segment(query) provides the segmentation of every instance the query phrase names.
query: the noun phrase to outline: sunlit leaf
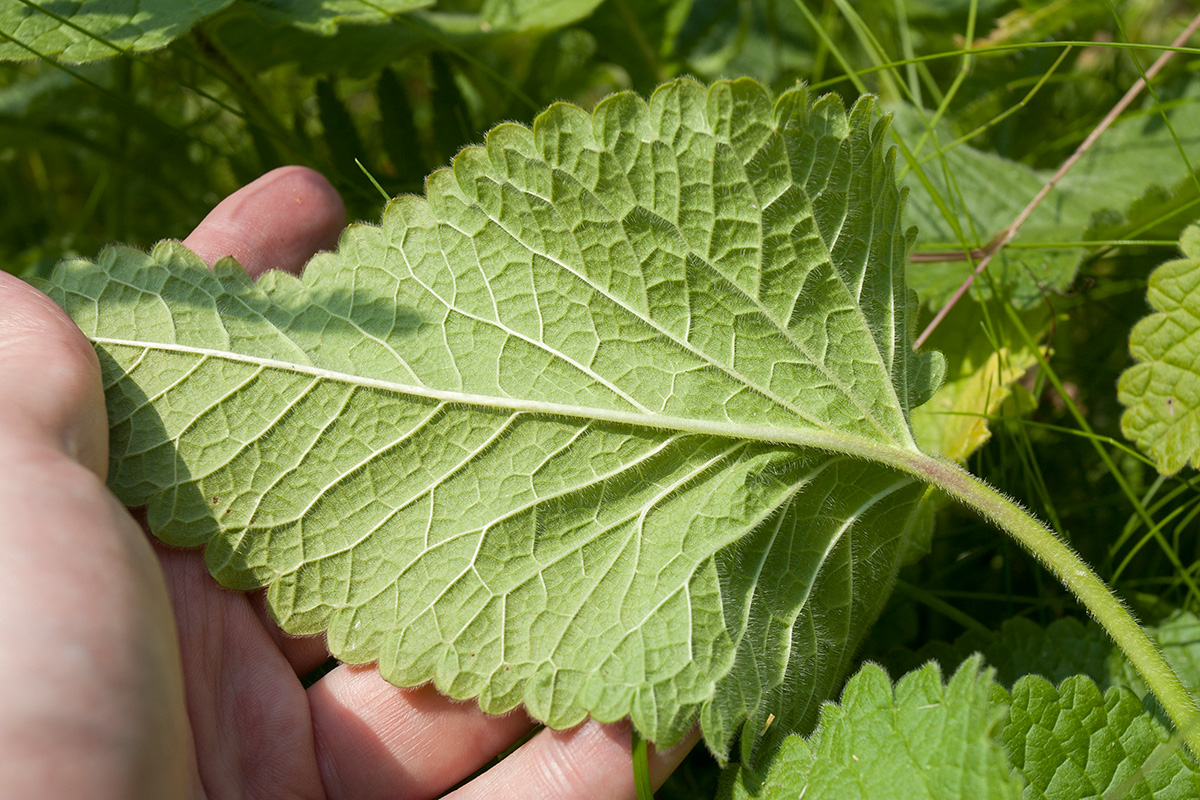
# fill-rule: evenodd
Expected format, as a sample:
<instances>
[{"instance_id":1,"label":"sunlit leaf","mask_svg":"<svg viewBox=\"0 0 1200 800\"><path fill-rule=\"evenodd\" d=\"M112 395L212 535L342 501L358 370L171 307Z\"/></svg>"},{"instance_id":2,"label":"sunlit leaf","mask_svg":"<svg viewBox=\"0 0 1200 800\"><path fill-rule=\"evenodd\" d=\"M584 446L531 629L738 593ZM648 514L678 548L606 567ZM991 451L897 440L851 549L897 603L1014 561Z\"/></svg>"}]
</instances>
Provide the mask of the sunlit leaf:
<instances>
[{"instance_id":1,"label":"sunlit leaf","mask_svg":"<svg viewBox=\"0 0 1200 800\"><path fill-rule=\"evenodd\" d=\"M1200 466L1200 305L1200 226L1192 226L1183 233L1181 248L1185 257L1161 265L1150 275L1148 299L1155 312L1134 326L1130 339L1130 352L1140 362L1123 373L1119 383L1119 398L1127 408L1121 419L1122 432L1156 461L1159 471L1167 475L1176 473L1190 462L1193 468Z\"/></svg>"},{"instance_id":2,"label":"sunlit leaf","mask_svg":"<svg viewBox=\"0 0 1200 800\"><path fill-rule=\"evenodd\" d=\"M789 737L762 780L749 771L738 767L725 777L726 798L833 800L1015 800L1022 797L1022 782L1010 769L1007 754L996 738L1005 709L989 701L995 690L990 674L975 660L965 663L945 686L938 666L931 664L905 676L894 686L881 668L868 664L848 682L838 705L825 705L817 729L809 738Z\"/></svg>"},{"instance_id":3,"label":"sunlit leaf","mask_svg":"<svg viewBox=\"0 0 1200 800\"><path fill-rule=\"evenodd\" d=\"M709 746L723 757L746 722L745 758L769 719L768 741L812 720L886 597L925 487L903 473L840 452L916 452L906 416L940 379L940 362L910 350L911 309L903 278L907 245L886 131L865 100L847 116L838 100L789 90L774 105L760 85L744 79L710 88L685 80L663 86L648 103L626 93L606 100L593 112L556 104L529 128L504 124L427 181L427 197L400 197L387 208L381 227L352 225L335 253L316 257L300 280L273 271L255 285L229 260L210 272L179 244L162 244L150 255L113 247L96 262L64 262L49 289L95 342L104 365L112 427L111 485L128 505L146 504L155 534L176 546L204 545L213 575L232 588L267 586L270 611L289 632L327 631L331 651L349 662L378 661L382 675L403 686L433 681L442 691L499 713L520 704L553 727L629 716L649 740L675 742L700 718Z\"/></svg>"}]
</instances>

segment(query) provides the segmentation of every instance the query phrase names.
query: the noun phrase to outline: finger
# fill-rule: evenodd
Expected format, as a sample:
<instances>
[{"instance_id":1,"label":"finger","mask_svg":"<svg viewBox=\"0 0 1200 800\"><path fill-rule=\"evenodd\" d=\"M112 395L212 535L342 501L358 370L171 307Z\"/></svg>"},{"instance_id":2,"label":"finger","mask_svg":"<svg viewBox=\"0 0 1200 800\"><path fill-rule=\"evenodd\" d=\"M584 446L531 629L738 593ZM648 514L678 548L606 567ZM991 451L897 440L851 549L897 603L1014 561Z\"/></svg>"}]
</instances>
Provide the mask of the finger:
<instances>
[{"instance_id":1,"label":"finger","mask_svg":"<svg viewBox=\"0 0 1200 800\"><path fill-rule=\"evenodd\" d=\"M636 796L633 780L630 727L628 722L604 724L590 720L566 731L544 730L500 763L450 796L456 800L494 800L498 798L554 798L558 800L633 800ZM681 743L662 751L649 747L649 768L652 785L657 788L678 765L699 739L699 730L695 727Z\"/></svg>"},{"instance_id":2,"label":"finger","mask_svg":"<svg viewBox=\"0 0 1200 800\"><path fill-rule=\"evenodd\" d=\"M308 797L307 787L319 786L319 777L313 757L313 731L307 711L306 694L268 632L258 620L248 595L223 589L211 579L198 551L154 546L171 596L181 646L186 699L199 760L199 772L210 797Z\"/></svg>"},{"instance_id":3,"label":"finger","mask_svg":"<svg viewBox=\"0 0 1200 800\"><path fill-rule=\"evenodd\" d=\"M345 209L340 196L322 175L306 167L290 166L276 169L234 193L216 206L183 242L210 266L222 257L231 256L237 259L249 275L256 277L270 269L279 269L297 274L313 254L320 250L333 248L346 223Z\"/></svg>"},{"instance_id":4,"label":"finger","mask_svg":"<svg viewBox=\"0 0 1200 800\"><path fill-rule=\"evenodd\" d=\"M308 690L317 747L317 757L329 800L437 797L466 778L531 729L533 723L520 711L500 716L485 715L475 702L457 702L438 693L432 686L404 690L386 683L374 668L343 666L336 669Z\"/></svg>"},{"instance_id":5,"label":"finger","mask_svg":"<svg viewBox=\"0 0 1200 800\"><path fill-rule=\"evenodd\" d=\"M250 603L264 629L272 639L288 661L297 677L304 678L326 663L331 657L324 634L297 636L285 632L277 625L267 609L265 590L257 590L249 596Z\"/></svg>"},{"instance_id":6,"label":"finger","mask_svg":"<svg viewBox=\"0 0 1200 800\"><path fill-rule=\"evenodd\" d=\"M0 407L3 411L5 435L41 440L82 464L103 480L107 470L108 427L98 360L91 345L62 309L44 295L11 275L0 272L0 371L5 377L0 383Z\"/></svg>"},{"instance_id":7,"label":"finger","mask_svg":"<svg viewBox=\"0 0 1200 800\"><path fill-rule=\"evenodd\" d=\"M216 591L223 594L226 609L234 608L230 604L236 603L238 624L257 629L252 634L264 633L289 664L294 675L301 678L313 672L330 658L324 635L294 636L283 632L269 614L265 600L266 590L244 593L225 592L212 580L205 565L203 552L199 550L178 549L163 545L154 540L162 567L166 573L176 605L189 605L189 593ZM146 508L131 509L133 516L147 535L153 536L146 518ZM231 612L222 614L221 619L228 622L235 615ZM204 631L203 624L194 626L197 631Z\"/></svg>"}]
</instances>

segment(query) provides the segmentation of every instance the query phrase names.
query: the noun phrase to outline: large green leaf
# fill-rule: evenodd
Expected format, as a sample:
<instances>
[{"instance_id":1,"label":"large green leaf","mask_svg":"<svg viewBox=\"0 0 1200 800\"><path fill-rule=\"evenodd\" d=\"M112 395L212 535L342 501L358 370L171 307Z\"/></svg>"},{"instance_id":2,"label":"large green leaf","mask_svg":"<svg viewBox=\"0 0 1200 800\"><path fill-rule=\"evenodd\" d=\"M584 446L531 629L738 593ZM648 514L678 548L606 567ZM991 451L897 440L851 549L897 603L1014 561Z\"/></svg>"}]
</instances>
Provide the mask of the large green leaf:
<instances>
[{"instance_id":1,"label":"large green leaf","mask_svg":"<svg viewBox=\"0 0 1200 800\"><path fill-rule=\"evenodd\" d=\"M443 691L498 713L519 704L554 727L627 716L654 742L676 742L699 717L710 747L722 758L746 721L748 759L768 718L770 741L812 721L886 597L924 486L905 475L847 453L917 453L906 417L937 383L938 361L910 350L911 309L903 278L908 243L886 130L863 100L848 116L835 96L811 102L802 88L786 92L774 105L759 84L745 80L705 87L687 80L665 85L647 103L627 93L608 98L593 113L556 104L529 128L504 124L428 179L426 198L400 197L388 206L381 227L352 225L335 253L316 256L301 280L271 272L255 285L229 260L209 272L188 250L167 242L148 255L122 247L58 267L50 291L94 341L104 366L112 428L111 486L128 505L149 504L149 523L163 541L204 546L212 573L231 588L269 586L268 607L287 631L327 631L331 651L348 661L377 661L384 677L404 686L433 681Z\"/></svg>"},{"instance_id":2,"label":"large green leaf","mask_svg":"<svg viewBox=\"0 0 1200 800\"><path fill-rule=\"evenodd\" d=\"M1127 408L1121 419L1122 432L1154 459L1163 474L1174 474L1191 462L1193 468L1200 467L1200 278L1200 225L1186 230L1180 242L1184 258L1164 263L1152 273L1149 280L1149 302L1156 312L1139 322L1131 332L1130 351L1140 363L1125 371L1119 382L1119 399Z\"/></svg>"}]
</instances>

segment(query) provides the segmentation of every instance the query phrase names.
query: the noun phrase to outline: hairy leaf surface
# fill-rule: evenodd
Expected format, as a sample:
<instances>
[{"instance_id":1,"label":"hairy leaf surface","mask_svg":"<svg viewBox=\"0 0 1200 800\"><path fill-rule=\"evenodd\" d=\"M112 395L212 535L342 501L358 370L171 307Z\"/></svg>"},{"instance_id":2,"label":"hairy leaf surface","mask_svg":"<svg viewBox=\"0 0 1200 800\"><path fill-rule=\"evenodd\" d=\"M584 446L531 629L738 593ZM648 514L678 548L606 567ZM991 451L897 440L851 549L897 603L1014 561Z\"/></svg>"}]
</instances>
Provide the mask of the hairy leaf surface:
<instances>
[{"instance_id":1,"label":"hairy leaf surface","mask_svg":"<svg viewBox=\"0 0 1200 800\"><path fill-rule=\"evenodd\" d=\"M426 197L398 197L379 226L352 225L335 253L316 256L301 279L271 272L256 285L230 260L209 271L185 248L167 242L148 255L122 247L59 267L49 290L94 340L104 364L112 429L112 486L127 504L144 504L157 536L178 546L204 545L213 575L232 588L267 586L270 610L288 632L328 631L329 647L345 661L377 661L384 677L405 686L433 680L442 691L499 713L520 704L553 727L629 716L648 739L674 743L700 716L709 745L723 757L746 720L748 759L769 717L768 740L811 722L885 598L924 486L891 469L847 453L916 452L907 415L937 384L940 362L910 350L911 309L903 278L907 245L885 128L864 100L848 116L834 96L811 101L799 88L773 102L758 84L745 80L705 88L689 80L667 84L647 102L626 93L606 100L592 113L556 104L529 128L504 124L428 179Z\"/></svg>"},{"instance_id":2,"label":"hairy leaf surface","mask_svg":"<svg viewBox=\"0 0 1200 800\"><path fill-rule=\"evenodd\" d=\"M1122 432L1156 461L1159 471L1168 475L1176 473L1190 462L1193 468L1200 467L1200 226L1192 226L1184 232L1181 242L1184 258L1164 263L1152 273L1149 280L1148 300L1156 312L1135 325L1130 337L1130 352L1140 362L1123 373L1118 386L1119 400L1128 407L1121 419Z\"/></svg>"}]
</instances>

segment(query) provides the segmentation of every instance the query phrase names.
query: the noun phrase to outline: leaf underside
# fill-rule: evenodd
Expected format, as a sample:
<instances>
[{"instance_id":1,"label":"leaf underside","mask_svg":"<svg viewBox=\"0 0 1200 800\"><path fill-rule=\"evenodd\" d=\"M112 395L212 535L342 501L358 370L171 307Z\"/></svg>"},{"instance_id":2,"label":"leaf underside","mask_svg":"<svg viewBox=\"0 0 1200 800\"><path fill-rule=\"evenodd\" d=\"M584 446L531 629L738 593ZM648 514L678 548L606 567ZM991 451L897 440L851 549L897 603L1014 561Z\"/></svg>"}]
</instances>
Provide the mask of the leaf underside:
<instances>
[{"instance_id":1,"label":"leaf underside","mask_svg":"<svg viewBox=\"0 0 1200 800\"><path fill-rule=\"evenodd\" d=\"M205 547L208 564L221 583L242 589L267 585L270 611L290 633L326 631L332 652L348 662L378 661L383 677L403 686L432 681L444 692L498 713L520 704L552 727L628 716L652 742L675 743L699 717L710 749L724 759L745 722L744 758L812 721L886 597L924 486L889 468L836 451L914 451L907 410L930 395L939 377L938 362L909 349L912 307L903 280L907 243L885 128L864 100L848 115L833 96L811 102L801 88L772 101L758 83L743 80L710 87L683 80L661 87L648 103L627 93L604 100L592 114L560 103L527 128L504 124L428 179L426 197L399 197L388 206L381 225L347 228L336 254L317 255L300 280L274 271L255 284L228 259L209 271L181 245L164 242L149 255L112 247L97 260L61 263L48 289L95 342L105 371L111 425L113 490L129 505L149 504L150 526L166 543Z\"/></svg>"},{"instance_id":2,"label":"leaf underside","mask_svg":"<svg viewBox=\"0 0 1200 800\"><path fill-rule=\"evenodd\" d=\"M1194 469L1200 466L1200 226L1191 226L1184 233L1180 243L1185 257L1161 265L1150 275L1148 298L1155 312L1135 325L1130 337L1130 352L1140 362L1122 375L1118 385L1119 400L1128 407L1121 419L1122 432L1155 461L1160 472L1166 475L1174 474L1190 463Z\"/></svg>"}]
</instances>

